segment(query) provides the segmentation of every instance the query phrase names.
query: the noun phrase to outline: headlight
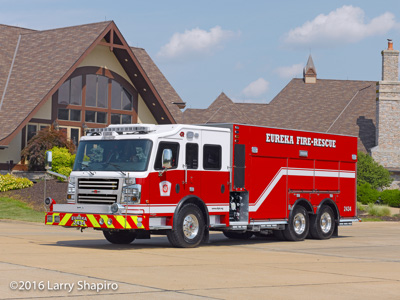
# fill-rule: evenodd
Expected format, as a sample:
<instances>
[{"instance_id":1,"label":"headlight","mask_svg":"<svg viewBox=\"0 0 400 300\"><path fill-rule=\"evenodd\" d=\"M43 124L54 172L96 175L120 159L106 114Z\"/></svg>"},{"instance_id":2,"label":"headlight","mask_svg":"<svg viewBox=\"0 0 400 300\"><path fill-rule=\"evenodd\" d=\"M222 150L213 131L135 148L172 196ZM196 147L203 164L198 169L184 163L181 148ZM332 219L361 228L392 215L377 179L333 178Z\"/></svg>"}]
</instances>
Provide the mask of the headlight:
<instances>
[{"instance_id":1,"label":"headlight","mask_svg":"<svg viewBox=\"0 0 400 300\"><path fill-rule=\"evenodd\" d=\"M135 185L130 185L129 187L125 187L123 188L123 192L121 200L121 204L138 204L140 203L141 191L141 185L137 184L133 184Z\"/></svg>"}]
</instances>

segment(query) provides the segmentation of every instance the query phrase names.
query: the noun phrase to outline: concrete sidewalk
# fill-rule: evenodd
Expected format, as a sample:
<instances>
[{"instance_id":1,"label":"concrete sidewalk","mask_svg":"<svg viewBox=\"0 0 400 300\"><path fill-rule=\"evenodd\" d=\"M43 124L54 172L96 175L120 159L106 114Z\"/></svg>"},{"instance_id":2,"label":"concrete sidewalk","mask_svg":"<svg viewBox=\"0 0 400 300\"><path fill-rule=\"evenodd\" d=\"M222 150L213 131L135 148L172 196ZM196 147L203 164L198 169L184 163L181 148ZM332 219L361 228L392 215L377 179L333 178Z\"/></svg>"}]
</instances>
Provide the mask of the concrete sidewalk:
<instances>
[{"instance_id":1,"label":"concrete sidewalk","mask_svg":"<svg viewBox=\"0 0 400 300\"><path fill-rule=\"evenodd\" d=\"M5 299L67 297L85 299L126 299L195 299L199 298L224 299L400 299L400 222L386 222L357 223L350 227L339 227L339 237L324 241L308 240L301 242L282 242L269 238L254 238L248 241L229 240L219 233L212 234L210 243L194 249L181 249L171 248L165 236L155 236L150 240L136 240L130 245L113 245L105 241L101 232L86 230L82 233L76 230L28 223L6 221L2 220L0 224L0 298ZM17 290L9 288L15 283Z\"/></svg>"}]
</instances>

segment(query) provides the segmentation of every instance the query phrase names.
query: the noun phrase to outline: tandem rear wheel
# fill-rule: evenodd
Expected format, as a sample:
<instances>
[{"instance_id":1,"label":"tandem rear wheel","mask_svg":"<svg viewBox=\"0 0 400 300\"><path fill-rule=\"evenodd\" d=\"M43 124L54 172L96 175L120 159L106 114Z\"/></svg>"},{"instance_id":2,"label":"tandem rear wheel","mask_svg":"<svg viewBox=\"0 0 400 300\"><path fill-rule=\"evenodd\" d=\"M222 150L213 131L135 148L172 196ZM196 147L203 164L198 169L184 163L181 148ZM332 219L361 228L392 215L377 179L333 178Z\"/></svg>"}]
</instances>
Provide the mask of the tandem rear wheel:
<instances>
[{"instance_id":1,"label":"tandem rear wheel","mask_svg":"<svg viewBox=\"0 0 400 300\"><path fill-rule=\"evenodd\" d=\"M285 228L283 232L283 236L286 240L291 241L301 241L305 239L308 234L310 225L309 221L309 217L307 212L305 208L297 204L293 210L288 223Z\"/></svg>"},{"instance_id":2,"label":"tandem rear wheel","mask_svg":"<svg viewBox=\"0 0 400 300\"><path fill-rule=\"evenodd\" d=\"M310 219L310 236L315 239L330 239L333 234L335 230L336 225L335 221L335 217L332 209L328 205L324 205L316 215L312 215Z\"/></svg>"}]
</instances>

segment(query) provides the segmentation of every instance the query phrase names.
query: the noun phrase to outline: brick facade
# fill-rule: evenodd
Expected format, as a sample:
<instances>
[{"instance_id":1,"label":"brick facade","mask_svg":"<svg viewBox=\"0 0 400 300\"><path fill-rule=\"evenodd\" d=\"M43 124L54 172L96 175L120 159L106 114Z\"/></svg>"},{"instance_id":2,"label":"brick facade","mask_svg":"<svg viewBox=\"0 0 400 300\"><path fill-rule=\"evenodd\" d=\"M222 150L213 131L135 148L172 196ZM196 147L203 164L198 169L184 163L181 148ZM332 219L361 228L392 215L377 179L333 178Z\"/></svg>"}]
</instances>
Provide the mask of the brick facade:
<instances>
[{"instance_id":1,"label":"brick facade","mask_svg":"<svg viewBox=\"0 0 400 300\"><path fill-rule=\"evenodd\" d=\"M393 50L391 42L390 40L388 50L382 51L382 81L377 82L377 99L376 103L377 107L377 146L370 150L374 159L389 170L400 171L400 83L398 79L398 68L399 50Z\"/></svg>"}]
</instances>

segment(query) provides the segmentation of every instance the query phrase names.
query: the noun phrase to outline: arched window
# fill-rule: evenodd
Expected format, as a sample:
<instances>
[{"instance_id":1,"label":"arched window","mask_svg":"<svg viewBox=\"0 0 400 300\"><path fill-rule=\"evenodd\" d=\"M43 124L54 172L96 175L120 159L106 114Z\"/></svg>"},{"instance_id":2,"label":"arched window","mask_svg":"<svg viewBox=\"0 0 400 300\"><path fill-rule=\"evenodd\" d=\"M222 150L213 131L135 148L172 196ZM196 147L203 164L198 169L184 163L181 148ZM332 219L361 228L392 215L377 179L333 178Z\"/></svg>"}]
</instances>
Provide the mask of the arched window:
<instances>
[{"instance_id":1,"label":"arched window","mask_svg":"<svg viewBox=\"0 0 400 300\"><path fill-rule=\"evenodd\" d=\"M60 124L75 126L73 122L86 123L99 124L125 124L137 122L138 94L136 90L126 79L111 71L96 67L83 67L77 69L60 87L53 97L53 102L56 106L56 115L52 116L62 122Z\"/></svg>"}]
</instances>

